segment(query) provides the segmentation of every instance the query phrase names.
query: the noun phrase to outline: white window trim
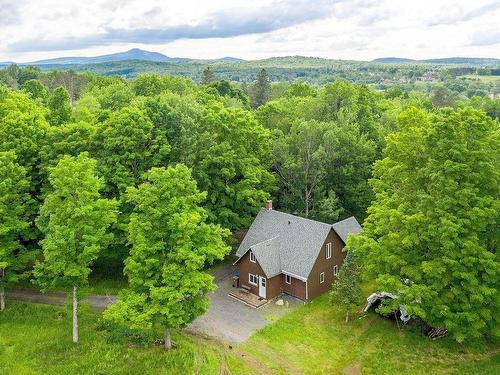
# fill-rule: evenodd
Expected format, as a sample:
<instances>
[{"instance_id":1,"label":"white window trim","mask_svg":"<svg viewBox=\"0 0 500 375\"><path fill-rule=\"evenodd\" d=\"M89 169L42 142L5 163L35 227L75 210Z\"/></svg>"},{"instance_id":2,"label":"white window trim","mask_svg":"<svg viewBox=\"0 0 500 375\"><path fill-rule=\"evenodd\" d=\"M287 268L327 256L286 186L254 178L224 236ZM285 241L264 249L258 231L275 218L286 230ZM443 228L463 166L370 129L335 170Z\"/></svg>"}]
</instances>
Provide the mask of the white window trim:
<instances>
[{"instance_id":1,"label":"white window trim","mask_svg":"<svg viewBox=\"0 0 500 375\"><path fill-rule=\"evenodd\" d=\"M256 263L256 258L253 252L251 250L250 253L250 261L254 263Z\"/></svg>"},{"instance_id":2,"label":"white window trim","mask_svg":"<svg viewBox=\"0 0 500 375\"><path fill-rule=\"evenodd\" d=\"M325 279L325 274L326 273L322 272L320 274L320 284L324 283Z\"/></svg>"},{"instance_id":3,"label":"white window trim","mask_svg":"<svg viewBox=\"0 0 500 375\"><path fill-rule=\"evenodd\" d=\"M248 283L255 286L258 286L258 279L259 279L257 275L251 274L249 272L248 277ZM251 279L252 276L256 278L257 279L257 283L252 282Z\"/></svg>"},{"instance_id":4,"label":"white window trim","mask_svg":"<svg viewBox=\"0 0 500 375\"><path fill-rule=\"evenodd\" d=\"M336 278L338 275L338 265L334 265L333 270L333 274Z\"/></svg>"},{"instance_id":5,"label":"white window trim","mask_svg":"<svg viewBox=\"0 0 500 375\"><path fill-rule=\"evenodd\" d=\"M330 242L326 244L326 259L330 259L332 256L332 243Z\"/></svg>"},{"instance_id":6,"label":"white window trim","mask_svg":"<svg viewBox=\"0 0 500 375\"><path fill-rule=\"evenodd\" d=\"M289 275L285 274L285 283L287 284L291 284L291 279L293 278Z\"/></svg>"}]
</instances>

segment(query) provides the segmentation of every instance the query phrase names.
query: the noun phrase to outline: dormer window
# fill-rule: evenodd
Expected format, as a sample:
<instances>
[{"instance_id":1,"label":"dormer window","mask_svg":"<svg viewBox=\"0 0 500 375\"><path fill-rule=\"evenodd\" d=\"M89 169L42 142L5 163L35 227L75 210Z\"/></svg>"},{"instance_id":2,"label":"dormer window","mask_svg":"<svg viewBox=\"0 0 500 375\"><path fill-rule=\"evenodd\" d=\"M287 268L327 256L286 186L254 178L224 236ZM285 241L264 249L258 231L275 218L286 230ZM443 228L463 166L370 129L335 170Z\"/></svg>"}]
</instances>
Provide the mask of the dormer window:
<instances>
[{"instance_id":1,"label":"dormer window","mask_svg":"<svg viewBox=\"0 0 500 375\"><path fill-rule=\"evenodd\" d=\"M330 259L332 256L332 243L330 242L326 244L326 259Z\"/></svg>"},{"instance_id":2,"label":"dormer window","mask_svg":"<svg viewBox=\"0 0 500 375\"><path fill-rule=\"evenodd\" d=\"M250 253L250 261L254 263L256 263L256 258L253 252L251 250Z\"/></svg>"}]
</instances>

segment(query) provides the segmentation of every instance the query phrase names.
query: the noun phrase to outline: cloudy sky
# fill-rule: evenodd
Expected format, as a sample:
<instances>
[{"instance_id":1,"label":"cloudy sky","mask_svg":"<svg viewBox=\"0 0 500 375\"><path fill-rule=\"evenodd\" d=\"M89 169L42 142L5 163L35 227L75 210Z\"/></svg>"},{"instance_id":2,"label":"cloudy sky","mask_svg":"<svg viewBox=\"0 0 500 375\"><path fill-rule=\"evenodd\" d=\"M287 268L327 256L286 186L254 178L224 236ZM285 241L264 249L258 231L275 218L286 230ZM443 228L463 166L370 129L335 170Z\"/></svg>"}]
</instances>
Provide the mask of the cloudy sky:
<instances>
[{"instance_id":1,"label":"cloudy sky","mask_svg":"<svg viewBox=\"0 0 500 375\"><path fill-rule=\"evenodd\" d=\"M90 56L123 51L135 47L161 52L173 57L212 58L231 56L247 59L256 59L274 56L298 55L345 59L370 60L378 57L391 56L414 58L426 58L459 56L500 58L500 0L229 0L213 0L207 1L181 0L0 0L0 61L23 62L62 56Z\"/></svg>"}]
</instances>

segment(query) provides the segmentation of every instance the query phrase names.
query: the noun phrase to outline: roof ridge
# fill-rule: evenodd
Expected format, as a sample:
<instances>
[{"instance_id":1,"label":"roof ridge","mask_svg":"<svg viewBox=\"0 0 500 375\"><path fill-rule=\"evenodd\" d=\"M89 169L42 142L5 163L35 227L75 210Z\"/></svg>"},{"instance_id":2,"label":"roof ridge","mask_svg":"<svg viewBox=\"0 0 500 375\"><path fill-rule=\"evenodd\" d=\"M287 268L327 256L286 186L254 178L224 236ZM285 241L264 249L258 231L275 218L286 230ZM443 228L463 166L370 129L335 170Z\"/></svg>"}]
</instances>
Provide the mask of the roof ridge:
<instances>
[{"instance_id":1,"label":"roof ridge","mask_svg":"<svg viewBox=\"0 0 500 375\"><path fill-rule=\"evenodd\" d=\"M262 211L274 212L285 216L290 216L296 219L298 219L324 225L328 226L332 226L334 224L331 224L308 218L288 213L282 211L274 210L275 209L270 210L265 208L261 208L261 212Z\"/></svg>"}]
</instances>

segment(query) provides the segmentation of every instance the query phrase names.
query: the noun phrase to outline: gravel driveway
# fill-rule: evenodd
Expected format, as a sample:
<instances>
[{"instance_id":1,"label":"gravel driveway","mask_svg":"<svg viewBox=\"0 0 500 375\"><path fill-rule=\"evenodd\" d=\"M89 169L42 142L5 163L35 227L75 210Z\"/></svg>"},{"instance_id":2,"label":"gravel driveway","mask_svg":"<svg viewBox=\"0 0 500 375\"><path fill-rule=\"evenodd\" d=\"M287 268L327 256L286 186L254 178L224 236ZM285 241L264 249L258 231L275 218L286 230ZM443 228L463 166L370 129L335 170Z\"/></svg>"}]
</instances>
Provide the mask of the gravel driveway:
<instances>
[{"instance_id":1,"label":"gravel driveway","mask_svg":"<svg viewBox=\"0 0 500 375\"><path fill-rule=\"evenodd\" d=\"M232 277L234 270L234 266L225 266L218 269L213 273L219 288L210 295L210 307L206 314L198 318L186 328L187 330L217 338L238 343L242 342L249 338L256 330L270 323L272 319L281 317L303 303L300 299L284 295L282 298L289 301L289 307L278 306L272 301L258 309L248 306L243 303L228 296L232 288Z\"/></svg>"}]
</instances>

